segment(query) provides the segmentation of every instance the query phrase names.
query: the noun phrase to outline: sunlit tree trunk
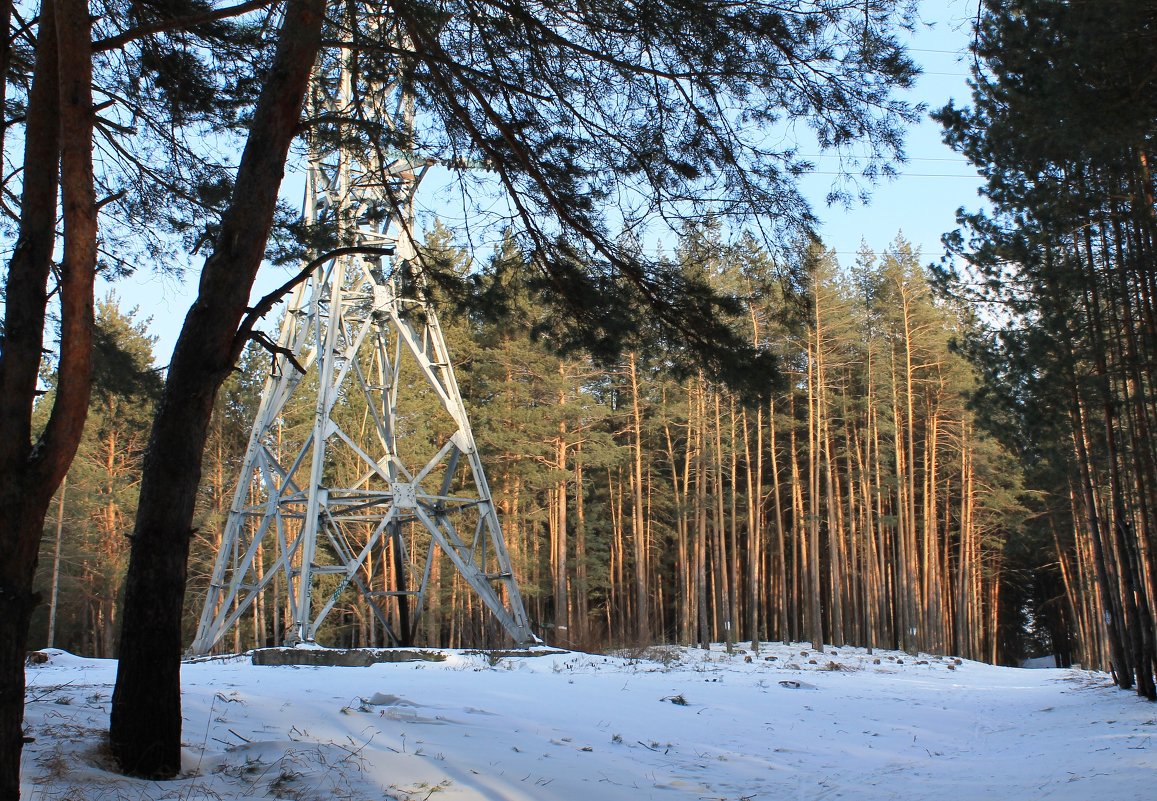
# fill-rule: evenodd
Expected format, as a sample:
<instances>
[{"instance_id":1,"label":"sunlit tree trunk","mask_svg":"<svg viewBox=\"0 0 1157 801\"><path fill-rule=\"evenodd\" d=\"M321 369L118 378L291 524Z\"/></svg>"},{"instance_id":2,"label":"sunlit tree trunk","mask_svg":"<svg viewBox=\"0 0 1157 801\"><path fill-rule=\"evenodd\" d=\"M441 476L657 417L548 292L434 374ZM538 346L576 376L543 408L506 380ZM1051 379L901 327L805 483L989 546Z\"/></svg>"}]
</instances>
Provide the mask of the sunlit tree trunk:
<instances>
[{"instance_id":1,"label":"sunlit tree trunk","mask_svg":"<svg viewBox=\"0 0 1157 801\"><path fill-rule=\"evenodd\" d=\"M792 558L791 581L791 608L789 616L792 625L791 640L801 640L810 634L808 618L810 609L804 598L808 582L808 527L803 498L803 486L801 474L798 441L798 435L795 417L795 397L793 393L789 398L789 452L792 500L792 523L791 530Z\"/></svg>"},{"instance_id":2,"label":"sunlit tree trunk","mask_svg":"<svg viewBox=\"0 0 1157 801\"><path fill-rule=\"evenodd\" d=\"M807 620L806 631L813 649L822 650L824 641L823 634L822 597L820 557L820 477L821 467L819 387L821 381L818 346L822 333L818 312L813 333L815 347L809 347L807 374L808 487L807 540L805 558L807 582L806 587Z\"/></svg>"},{"instance_id":3,"label":"sunlit tree trunk","mask_svg":"<svg viewBox=\"0 0 1157 801\"><path fill-rule=\"evenodd\" d=\"M775 621L771 636L784 640L791 639L789 622L790 594L785 544L785 528L784 524L779 457L777 445L777 420L775 412L775 403L772 399L768 404L768 433L769 461L772 472L771 485L768 491L771 496L774 515L775 545L774 559L771 569L771 608L769 614L770 619Z\"/></svg>"},{"instance_id":4,"label":"sunlit tree trunk","mask_svg":"<svg viewBox=\"0 0 1157 801\"><path fill-rule=\"evenodd\" d=\"M649 583L646 532L647 526L644 517L644 445L642 433L642 416L637 359L636 354L632 351L628 356L628 372L631 395L631 442L632 536L635 571L634 576L636 629L635 636L640 645L650 643L649 610Z\"/></svg>"},{"instance_id":5,"label":"sunlit tree trunk","mask_svg":"<svg viewBox=\"0 0 1157 801\"><path fill-rule=\"evenodd\" d=\"M710 647L712 636L709 616L712 610L709 605L707 565L708 551L708 509L707 502L708 492L707 459L705 430L706 420L706 395L701 378L697 388L693 430L695 445L695 544L694 565L698 627L697 640L700 647L706 649Z\"/></svg>"},{"instance_id":6,"label":"sunlit tree trunk","mask_svg":"<svg viewBox=\"0 0 1157 801\"><path fill-rule=\"evenodd\" d=\"M587 566L585 494L584 474L581 443L575 447L574 469L575 525L574 533L575 589L574 613L572 619L575 640L584 646L589 642L588 618L589 614L589 591Z\"/></svg>"},{"instance_id":7,"label":"sunlit tree trunk","mask_svg":"<svg viewBox=\"0 0 1157 801\"><path fill-rule=\"evenodd\" d=\"M761 588L764 583L764 531L762 503L763 491L762 473L763 467L762 407L758 407L754 427L756 441L753 455L751 438L752 428L746 407L741 410L741 428L743 436L745 475L746 519L746 569L745 620L746 636L753 651L758 652L760 647L763 598Z\"/></svg>"}]
</instances>

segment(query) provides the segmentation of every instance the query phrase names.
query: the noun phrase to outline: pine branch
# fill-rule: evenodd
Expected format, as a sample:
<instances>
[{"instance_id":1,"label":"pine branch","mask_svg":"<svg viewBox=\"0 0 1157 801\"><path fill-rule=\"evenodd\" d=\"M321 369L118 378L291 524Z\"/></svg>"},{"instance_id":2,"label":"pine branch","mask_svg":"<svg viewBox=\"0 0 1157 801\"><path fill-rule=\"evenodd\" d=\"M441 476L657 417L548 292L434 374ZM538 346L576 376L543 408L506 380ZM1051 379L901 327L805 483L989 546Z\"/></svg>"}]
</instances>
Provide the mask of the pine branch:
<instances>
[{"instance_id":1,"label":"pine branch","mask_svg":"<svg viewBox=\"0 0 1157 801\"><path fill-rule=\"evenodd\" d=\"M233 357L234 361L238 358L246 342L253 339L269 348L274 345L271 341L267 344L258 339L253 330L258 320L262 318L293 289L316 271L318 267L326 262L343 256L357 254L375 256L388 256L393 254L393 249L367 246L348 246L331 250L311 260L295 275L276 289L262 297L254 306L247 309L247 313L240 323L234 342ZM295 360L293 365L303 372L305 372Z\"/></svg>"},{"instance_id":2,"label":"pine branch","mask_svg":"<svg viewBox=\"0 0 1157 801\"><path fill-rule=\"evenodd\" d=\"M250 331L247 336L247 340L256 342L276 357L278 355L284 356L300 374L306 374L306 369L296 358L292 351L288 348L280 345L272 340L265 332L259 331Z\"/></svg>"},{"instance_id":3,"label":"pine branch","mask_svg":"<svg viewBox=\"0 0 1157 801\"><path fill-rule=\"evenodd\" d=\"M127 30L119 34L94 42L92 48L93 52L102 52L118 48L132 41L155 34L188 29L247 13L273 4L275 0L249 0L236 5L201 14L184 16L155 22Z\"/></svg>"}]
</instances>

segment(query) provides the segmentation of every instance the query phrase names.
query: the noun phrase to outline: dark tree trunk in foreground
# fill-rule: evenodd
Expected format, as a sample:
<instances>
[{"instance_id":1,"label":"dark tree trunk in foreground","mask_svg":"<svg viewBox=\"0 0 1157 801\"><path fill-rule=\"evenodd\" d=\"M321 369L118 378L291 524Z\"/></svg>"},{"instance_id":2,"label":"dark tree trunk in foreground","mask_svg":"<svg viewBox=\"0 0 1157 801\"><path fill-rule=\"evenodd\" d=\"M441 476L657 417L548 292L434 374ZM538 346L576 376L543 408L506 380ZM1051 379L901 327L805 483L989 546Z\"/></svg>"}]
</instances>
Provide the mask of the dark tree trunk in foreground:
<instances>
[{"instance_id":1,"label":"dark tree trunk in foreground","mask_svg":"<svg viewBox=\"0 0 1157 801\"><path fill-rule=\"evenodd\" d=\"M39 24L36 67L27 108L24 180L19 231L7 278L3 344L0 348L0 801L13 801L19 797L19 769L23 740L24 663L29 619L38 600L32 589L45 516L52 496L64 476L80 441L90 393L94 271L96 258L96 205L93 186L90 18L82 0L59 0L42 4ZM32 423L49 295L48 287L56 235L58 190L63 204L63 257L59 265L60 350L58 391L45 428L34 445Z\"/></svg>"},{"instance_id":2,"label":"dark tree trunk in foreground","mask_svg":"<svg viewBox=\"0 0 1157 801\"><path fill-rule=\"evenodd\" d=\"M42 345L45 288L51 263L58 182L59 127L55 29L47 23L40 30L38 49L44 56L34 77L28 109L28 144L25 155L26 164L39 159L39 172L25 176L20 235L9 268L3 347L0 353L0 644L0 773L0 799L18 799L25 677L24 668L28 621L35 603L32 586L37 560L40 529L36 525L38 506L42 514L47 511L47 498L42 501L27 477L31 451L31 409Z\"/></svg>"},{"instance_id":3,"label":"dark tree trunk in foreground","mask_svg":"<svg viewBox=\"0 0 1157 801\"><path fill-rule=\"evenodd\" d=\"M304 96L319 47L324 0L290 0L280 33L275 59L257 105L231 202L214 249L203 268L198 297L188 313L175 349L145 462L124 601L119 665L111 715L110 737L114 755L127 773L160 778L174 776L180 769L181 708L180 695L181 620L192 519L207 429L217 391L229 373L241 349L238 330L258 268L262 262L290 143L298 132Z\"/></svg>"}]
</instances>

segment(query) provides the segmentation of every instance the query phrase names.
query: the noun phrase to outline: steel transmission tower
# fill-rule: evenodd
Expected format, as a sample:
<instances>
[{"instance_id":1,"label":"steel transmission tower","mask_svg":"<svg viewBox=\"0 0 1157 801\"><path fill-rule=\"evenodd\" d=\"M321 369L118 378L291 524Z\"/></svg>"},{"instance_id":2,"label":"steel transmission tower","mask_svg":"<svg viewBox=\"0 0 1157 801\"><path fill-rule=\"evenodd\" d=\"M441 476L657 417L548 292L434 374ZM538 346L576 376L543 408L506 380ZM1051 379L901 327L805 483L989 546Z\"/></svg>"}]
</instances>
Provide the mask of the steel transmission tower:
<instances>
[{"instance_id":1,"label":"steel transmission tower","mask_svg":"<svg viewBox=\"0 0 1157 801\"><path fill-rule=\"evenodd\" d=\"M401 79L364 87L355 104L349 64L343 61L328 72L318 68L310 108L314 120L369 119L395 143L392 147L350 147L341 123L312 133L304 215L306 223L336 234L338 247L364 249L324 261L293 293L282 323L271 373L266 380L191 653L205 654L257 603L287 610L279 622L284 644L311 642L347 587L360 591L391 644L409 644L415 634L437 551L441 551L515 644L534 643L486 478L435 310L429 300L412 236L413 197L432 160L413 155L409 133L414 111ZM313 402L311 421L291 420L290 400L304 395Z\"/></svg>"}]
</instances>

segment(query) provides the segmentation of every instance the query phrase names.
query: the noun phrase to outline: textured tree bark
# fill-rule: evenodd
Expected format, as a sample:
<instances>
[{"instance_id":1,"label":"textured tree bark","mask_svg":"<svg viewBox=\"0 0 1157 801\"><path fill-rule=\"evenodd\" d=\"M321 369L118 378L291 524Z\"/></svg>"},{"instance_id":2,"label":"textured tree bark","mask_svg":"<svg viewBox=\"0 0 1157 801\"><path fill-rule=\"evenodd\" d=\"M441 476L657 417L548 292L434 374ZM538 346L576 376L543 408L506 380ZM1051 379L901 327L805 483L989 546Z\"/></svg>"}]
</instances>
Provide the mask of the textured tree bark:
<instances>
[{"instance_id":1,"label":"textured tree bark","mask_svg":"<svg viewBox=\"0 0 1157 801\"><path fill-rule=\"evenodd\" d=\"M36 602L31 589L38 555L37 544L49 500L40 498L44 493L28 479L31 456L31 414L45 318L45 286L51 261L58 181L59 125L55 27L50 4L42 13L37 49L39 55L28 108L28 142L25 155L26 166L20 235L9 266L3 346L0 350L0 644L0 800L9 801L19 798L19 769L23 738L24 666L28 621Z\"/></svg>"},{"instance_id":2,"label":"textured tree bark","mask_svg":"<svg viewBox=\"0 0 1157 801\"><path fill-rule=\"evenodd\" d=\"M74 0L43 3L39 23L36 64L26 119L24 186L18 239L8 273L3 346L0 350L0 651L0 800L19 798L19 769L23 740L24 661L30 615L38 600L32 589L40 538L50 501L76 452L87 411L91 379L92 298L96 253L96 208L92 176L91 25L86 7ZM45 429L33 446L31 418L36 391L48 298L47 288L55 239L58 188L63 202L63 256L59 268L60 340L58 392Z\"/></svg>"},{"instance_id":3,"label":"textured tree bark","mask_svg":"<svg viewBox=\"0 0 1157 801\"><path fill-rule=\"evenodd\" d=\"M289 0L271 70L260 95L238 171L233 198L223 218L220 236L202 271L198 297L186 317L173 356L145 462L126 585L119 665L111 715L110 738L114 755L125 773L154 777L172 777L180 768L181 701L180 691L181 622L191 525L204 445L216 393L235 362L242 343L237 341L238 325L244 315L252 283L263 258L289 146L298 130L305 91L319 49L324 0Z\"/></svg>"},{"instance_id":4,"label":"textured tree bark","mask_svg":"<svg viewBox=\"0 0 1157 801\"><path fill-rule=\"evenodd\" d=\"M16 539L29 540L33 538L19 536L23 531L39 532L37 508L16 496L21 487L7 484L0 498L4 510L0 514L0 536L5 540L0 563L0 607L5 611L0 617L0 641L5 645L0 650L0 800L13 801L19 798L20 757L23 745L23 709L25 686L25 657L29 619L37 600L32 591L32 574L35 570L36 539L29 548L27 542L9 542Z\"/></svg>"}]
</instances>

